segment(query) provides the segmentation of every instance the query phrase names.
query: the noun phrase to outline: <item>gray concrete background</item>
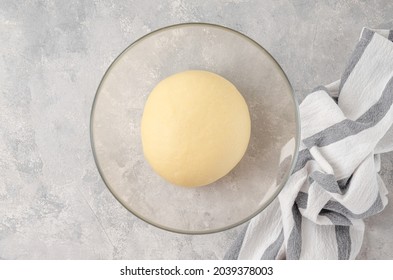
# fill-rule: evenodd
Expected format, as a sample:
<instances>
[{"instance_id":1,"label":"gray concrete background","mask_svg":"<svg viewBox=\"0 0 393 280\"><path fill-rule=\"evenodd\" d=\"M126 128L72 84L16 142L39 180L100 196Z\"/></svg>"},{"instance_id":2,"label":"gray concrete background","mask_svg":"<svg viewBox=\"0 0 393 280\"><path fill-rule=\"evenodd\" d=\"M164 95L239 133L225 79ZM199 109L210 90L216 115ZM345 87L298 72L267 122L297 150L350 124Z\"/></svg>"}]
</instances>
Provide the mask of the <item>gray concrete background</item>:
<instances>
[{"instance_id":1,"label":"gray concrete background","mask_svg":"<svg viewBox=\"0 0 393 280\"><path fill-rule=\"evenodd\" d=\"M115 57L134 40L151 31L171 24L193 21L209 22L227 26L246 34L260 43L276 58L286 72L300 101L314 86L328 83L338 79L363 27L392 26L393 4L390 0L360 1L356 0L338 1L284 0L252 1L242 0L220 1L81 1L30 1L0 0L0 255L1 259L220 259L242 227L211 235L191 236L176 234L160 230L141 221L124 209L109 192L100 178L93 160L89 140L89 115L96 88L106 69ZM384 212L367 220L364 244L359 259L393 259L393 207L391 202ZM393 153L382 156L382 175L391 193L393 188Z\"/></svg>"}]
</instances>

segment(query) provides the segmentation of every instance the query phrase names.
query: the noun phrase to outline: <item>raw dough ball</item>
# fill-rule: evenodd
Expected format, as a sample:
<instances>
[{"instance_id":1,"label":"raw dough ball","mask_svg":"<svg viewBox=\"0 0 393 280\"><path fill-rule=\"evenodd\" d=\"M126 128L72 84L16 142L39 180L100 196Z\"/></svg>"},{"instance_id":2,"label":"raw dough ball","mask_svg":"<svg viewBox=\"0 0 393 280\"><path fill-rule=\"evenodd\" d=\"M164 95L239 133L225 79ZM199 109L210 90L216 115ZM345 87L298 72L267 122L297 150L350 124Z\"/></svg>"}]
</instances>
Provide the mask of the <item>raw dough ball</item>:
<instances>
[{"instance_id":1,"label":"raw dough ball","mask_svg":"<svg viewBox=\"0 0 393 280\"><path fill-rule=\"evenodd\" d=\"M242 96L232 83L220 76L210 72L193 70L179 73L162 80L153 90L149 96L144 109L141 126L142 143L145 157L153 169L161 176L173 184L183 186L201 186L214 182L231 171L243 157L249 143L251 126L250 116L246 102Z\"/></svg>"}]
</instances>

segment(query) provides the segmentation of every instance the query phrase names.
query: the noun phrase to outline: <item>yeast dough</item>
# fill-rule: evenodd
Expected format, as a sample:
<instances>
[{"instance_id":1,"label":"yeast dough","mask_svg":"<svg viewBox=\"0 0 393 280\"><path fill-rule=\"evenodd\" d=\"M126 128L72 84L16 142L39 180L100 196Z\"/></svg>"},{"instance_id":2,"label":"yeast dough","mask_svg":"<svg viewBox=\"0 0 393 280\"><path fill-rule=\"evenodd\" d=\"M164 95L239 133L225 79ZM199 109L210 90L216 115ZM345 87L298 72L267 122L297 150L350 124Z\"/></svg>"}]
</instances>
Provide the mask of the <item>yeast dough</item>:
<instances>
[{"instance_id":1,"label":"yeast dough","mask_svg":"<svg viewBox=\"0 0 393 280\"><path fill-rule=\"evenodd\" d=\"M207 71L191 70L172 75L158 83L149 96L145 105L141 125L141 132L143 151L146 159L155 172L168 181L176 185L193 187L206 185L219 179L231 171L238 163L245 153L250 139L251 122L247 105L243 97L232 83L218 75Z\"/></svg>"}]
</instances>

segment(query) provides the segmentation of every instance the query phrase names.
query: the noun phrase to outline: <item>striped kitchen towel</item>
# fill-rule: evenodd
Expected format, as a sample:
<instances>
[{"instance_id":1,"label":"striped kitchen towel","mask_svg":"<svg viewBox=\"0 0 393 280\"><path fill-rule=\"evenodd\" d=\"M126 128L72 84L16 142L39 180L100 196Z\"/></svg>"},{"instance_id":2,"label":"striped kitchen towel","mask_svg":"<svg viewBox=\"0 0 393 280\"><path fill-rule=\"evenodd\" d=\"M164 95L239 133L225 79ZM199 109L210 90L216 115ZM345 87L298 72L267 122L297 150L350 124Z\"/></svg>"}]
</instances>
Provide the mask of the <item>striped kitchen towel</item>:
<instances>
[{"instance_id":1,"label":"striped kitchen towel","mask_svg":"<svg viewBox=\"0 0 393 280\"><path fill-rule=\"evenodd\" d=\"M360 250L365 226L362 219L382 211L387 203L387 189L378 173L380 168L380 154L393 150L393 31L383 30L375 30L364 28L360 39L340 80L327 86L318 87L304 99L300 106L301 129L302 139L298 159L292 175L280 194L265 210L253 218L228 251L225 259L355 259Z\"/></svg>"}]
</instances>

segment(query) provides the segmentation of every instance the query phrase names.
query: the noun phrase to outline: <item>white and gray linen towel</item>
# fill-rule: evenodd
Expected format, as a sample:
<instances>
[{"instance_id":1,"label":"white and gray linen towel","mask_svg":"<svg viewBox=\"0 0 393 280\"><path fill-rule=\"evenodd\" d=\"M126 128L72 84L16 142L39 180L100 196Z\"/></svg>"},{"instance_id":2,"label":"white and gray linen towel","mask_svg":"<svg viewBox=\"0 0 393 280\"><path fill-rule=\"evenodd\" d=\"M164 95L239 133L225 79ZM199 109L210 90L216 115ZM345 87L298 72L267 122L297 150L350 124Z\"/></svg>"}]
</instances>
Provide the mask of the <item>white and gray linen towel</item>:
<instances>
[{"instance_id":1,"label":"white and gray linen towel","mask_svg":"<svg viewBox=\"0 0 393 280\"><path fill-rule=\"evenodd\" d=\"M382 211L387 203L387 191L379 174L380 164L379 154L393 150L393 30L375 30L364 28L359 41L340 80L326 86L319 87L306 97L300 106L301 130L301 141L299 155L292 175L280 194L262 213L253 218L226 254L225 259L355 259L360 250L365 227L362 219Z\"/></svg>"}]
</instances>

